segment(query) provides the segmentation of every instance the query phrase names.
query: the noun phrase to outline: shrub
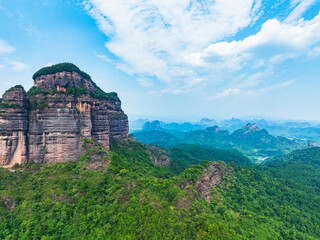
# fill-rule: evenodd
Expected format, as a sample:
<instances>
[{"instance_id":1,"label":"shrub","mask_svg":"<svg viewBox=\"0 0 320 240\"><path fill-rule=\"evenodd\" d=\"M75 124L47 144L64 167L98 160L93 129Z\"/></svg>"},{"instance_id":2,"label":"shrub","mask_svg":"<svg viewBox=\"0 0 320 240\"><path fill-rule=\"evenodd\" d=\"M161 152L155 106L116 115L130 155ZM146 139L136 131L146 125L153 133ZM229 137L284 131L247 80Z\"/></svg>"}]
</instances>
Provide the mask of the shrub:
<instances>
[{"instance_id":1,"label":"shrub","mask_svg":"<svg viewBox=\"0 0 320 240\"><path fill-rule=\"evenodd\" d=\"M14 91L18 89L23 89L24 90L23 86L19 85L15 85L17 86L12 87L9 89L5 91L4 95L9 92Z\"/></svg>"},{"instance_id":2,"label":"shrub","mask_svg":"<svg viewBox=\"0 0 320 240\"><path fill-rule=\"evenodd\" d=\"M32 96L41 95L39 94L43 95L47 95L50 93L48 92L34 86L27 92L27 94L29 97Z\"/></svg>"}]
</instances>

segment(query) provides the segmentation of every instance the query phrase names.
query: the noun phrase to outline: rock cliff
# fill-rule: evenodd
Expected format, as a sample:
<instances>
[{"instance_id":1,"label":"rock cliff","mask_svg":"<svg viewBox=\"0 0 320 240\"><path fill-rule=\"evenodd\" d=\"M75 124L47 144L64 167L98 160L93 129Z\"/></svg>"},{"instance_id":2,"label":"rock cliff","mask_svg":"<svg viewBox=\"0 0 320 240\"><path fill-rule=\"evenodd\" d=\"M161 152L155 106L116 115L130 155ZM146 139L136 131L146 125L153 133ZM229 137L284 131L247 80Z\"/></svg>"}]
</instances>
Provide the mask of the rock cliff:
<instances>
[{"instance_id":1,"label":"rock cliff","mask_svg":"<svg viewBox=\"0 0 320 240\"><path fill-rule=\"evenodd\" d=\"M197 190L200 194L203 199L210 203L211 201L212 195L211 193L213 186L217 185L221 185L223 178L224 177L229 175L230 173L233 174L233 168L229 167L228 169L225 165L218 162L211 162L208 168L203 170L203 174L201 176L197 181L195 185Z\"/></svg>"},{"instance_id":2,"label":"rock cliff","mask_svg":"<svg viewBox=\"0 0 320 240\"><path fill-rule=\"evenodd\" d=\"M0 167L10 167L17 163L23 164L30 160L41 163L48 163L77 161L81 153L81 149L84 139L92 139L102 144L108 150L110 138L120 139L128 136L128 119L121 108L121 102L116 93L105 93L92 81L89 75L83 72L73 64L63 63L44 68L33 75L34 86L26 93L22 86L16 86L6 91L0 103Z\"/></svg>"}]
</instances>

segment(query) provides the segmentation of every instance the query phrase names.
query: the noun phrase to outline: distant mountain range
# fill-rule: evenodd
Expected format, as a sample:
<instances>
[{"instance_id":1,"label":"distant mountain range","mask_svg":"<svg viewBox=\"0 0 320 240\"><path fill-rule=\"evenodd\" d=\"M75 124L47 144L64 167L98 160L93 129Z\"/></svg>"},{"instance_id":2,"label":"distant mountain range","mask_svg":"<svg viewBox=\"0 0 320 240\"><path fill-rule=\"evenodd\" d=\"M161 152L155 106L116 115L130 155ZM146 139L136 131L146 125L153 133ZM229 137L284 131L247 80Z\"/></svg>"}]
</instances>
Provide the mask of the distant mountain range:
<instances>
[{"instance_id":1,"label":"distant mountain range","mask_svg":"<svg viewBox=\"0 0 320 240\"><path fill-rule=\"evenodd\" d=\"M168 129L168 124L164 124L159 121L155 121L153 122L148 122L143 126L143 130L134 132L133 135L137 140L148 144L152 144L168 148L171 148L179 144L196 144L223 149L235 149L239 151L254 160L254 162L261 161L265 158L288 153L294 150L308 147L307 146L307 142L289 139L281 136L275 137L269 133L266 129L260 129L256 123L249 123L231 133L227 130L221 130L218 126L208 127L204 129L188 131L182 131L190 124L176 124L177 128Z\"/></svg>"},{"instance_id":2,"label":"distant mountain range","mask_svg":"<svg viewBox=\"0 0 320 240\"><path fill-rule=\"evenodd\" d=\"M179 131L184 132L200 130L204 130L209 127L218 126L222 129L227 130L230 132L234 132L236 130L241 128L249 123L254 123L260 128L265 129L272 135L277 136L281 136L292 139L298 139L306 141L310 140L315 142L320 145L320 125L318 124L307 122L290 121L284 122L269 121L262 119L242 120L235 118L229 120L217 121L212 119L204 118L198 122L192 123L189 122L181 123L170 122L172 123L166 123L162 121L150 121L147 119L139 119L134 121L130 121L130 128L132 133L143 130L143 131L160 130L173 133L171 132Z\"/></svg>"}]
</instances>

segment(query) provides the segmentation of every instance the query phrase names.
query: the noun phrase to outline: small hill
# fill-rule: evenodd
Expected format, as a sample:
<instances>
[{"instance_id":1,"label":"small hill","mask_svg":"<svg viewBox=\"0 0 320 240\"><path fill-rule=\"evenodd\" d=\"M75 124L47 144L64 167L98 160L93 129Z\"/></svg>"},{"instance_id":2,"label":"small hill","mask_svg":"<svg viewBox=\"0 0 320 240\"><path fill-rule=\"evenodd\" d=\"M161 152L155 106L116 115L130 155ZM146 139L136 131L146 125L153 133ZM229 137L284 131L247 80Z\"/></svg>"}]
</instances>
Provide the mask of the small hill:
<instances>
[{"instance_id":1,"label":"small hill","mask_svg":"<svg viewBox=\"0 0 320 240\"><path fill-rule=\"evenodd\" d=\"M170 153L169 155L171 159L170 169L172 169L176 174L181 172L191 165L198 164L205 161L222 161L228 164L232 162L240 166L251 165L250 160L239 152L234 150L233 151L229 150L224 150L208 146L198 145L184 144L180 144L170 149Z\"/></svg>"},{"instance_id":2,"label":"small hill","mask_svg":"<svg viewBox=\"0 0 320 240\"><path fill-rule=\"evenodd\" d=\"M156 145L168 148L172 147L180 143L181 139L169 133L162 131L157 130L153 130L151 131L142 131L133 133L134 138L140 142L144 142L143 143Z\"/></svg>"},{"instance_id":3,"label":"small hill","mask_svg":"<svg viewBox=\"0 0 320 240\"><path fill-rule=\"evenodd\" d=\"M319 164L320 166L320 147L314 147L305 149L298 150L292 151L292 152L286 155L277 156L266 160L265 162L264 160L264 165L275 163L280 163L297 162L301 162Z\"/></svg>"}]
</instances>

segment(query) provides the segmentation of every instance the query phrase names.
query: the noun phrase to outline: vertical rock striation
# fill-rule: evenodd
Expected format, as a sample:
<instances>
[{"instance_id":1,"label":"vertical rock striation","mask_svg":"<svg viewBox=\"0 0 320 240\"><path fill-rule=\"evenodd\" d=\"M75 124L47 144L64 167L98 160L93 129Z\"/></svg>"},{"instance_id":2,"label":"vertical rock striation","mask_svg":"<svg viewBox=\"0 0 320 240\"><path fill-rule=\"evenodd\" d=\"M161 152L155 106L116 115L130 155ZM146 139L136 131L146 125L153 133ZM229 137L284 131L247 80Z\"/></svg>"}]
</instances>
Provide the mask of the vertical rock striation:
<instances>
[{"instance_id":1,"label":"vertical rock striation","mask_svg":"<svg viewBox=\"0 0 320 240\"><path fill-rule=\"evenodd\" d=\"M27 95L22 86L15 86L7 91L3 96L0 105L0 166L12 167L15 163L22 164L26 163L28 158L27 136L28 130L28 113L29 103Z\"/></svg>"},{"instance_id":2,"label":"vertical rock striation","mask_svg":"<svg viewBox=\"0 0 320 240\"><path fill-rule=\"evenodd\" d=\"M50 163L76 161L80 158L82 142L87 138L92 139L102 144L105 148L109 150L109 141L113 138L120 139L128 136L128 119L121 108L121 102L116 93L105 93L92 81L89 75L83 72L73 64L64 63L41 69L33 76L34 86L26 93L20 85L8 90L3 96L0 105L0 167L12 167L15 163L23 164L30 160L41 163Z\"/></svg>"}]
</instances>

